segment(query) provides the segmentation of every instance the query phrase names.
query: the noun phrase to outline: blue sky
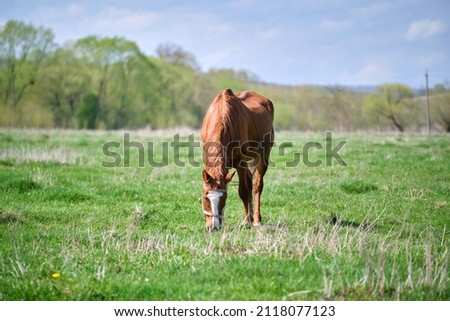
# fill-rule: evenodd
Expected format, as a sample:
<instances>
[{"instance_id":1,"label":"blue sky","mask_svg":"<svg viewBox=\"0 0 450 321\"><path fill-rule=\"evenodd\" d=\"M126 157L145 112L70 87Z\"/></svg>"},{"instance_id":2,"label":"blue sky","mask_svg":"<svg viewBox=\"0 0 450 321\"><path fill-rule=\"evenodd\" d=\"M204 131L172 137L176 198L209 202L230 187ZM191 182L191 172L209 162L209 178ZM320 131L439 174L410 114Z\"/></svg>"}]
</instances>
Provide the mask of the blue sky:
<instances>
[{"instance_id":1,"label":"blue sky","mask_svg":"<svg viewBox=\"0 0 450 321\"><path fill-rule=\"evenodd\" d=\"M156 47L163 43L174 43L193 53L204 71L212 67L223 68L248 69L267 82L295 85L309 84L332 85L374 85L386 82L401 82L417 88L424 88L424 71L428 69L431 85L450 80L450 0L390 0L386 1L326 0L287 0L265 1L250 0L192 1L161 0L151 1L72 1L0 0L0 26L10 19L20 20L52 28L59 44L93 34L104 36L122 36L137 43L145 54L154 55Z\"/></svg>"}]
</instances>

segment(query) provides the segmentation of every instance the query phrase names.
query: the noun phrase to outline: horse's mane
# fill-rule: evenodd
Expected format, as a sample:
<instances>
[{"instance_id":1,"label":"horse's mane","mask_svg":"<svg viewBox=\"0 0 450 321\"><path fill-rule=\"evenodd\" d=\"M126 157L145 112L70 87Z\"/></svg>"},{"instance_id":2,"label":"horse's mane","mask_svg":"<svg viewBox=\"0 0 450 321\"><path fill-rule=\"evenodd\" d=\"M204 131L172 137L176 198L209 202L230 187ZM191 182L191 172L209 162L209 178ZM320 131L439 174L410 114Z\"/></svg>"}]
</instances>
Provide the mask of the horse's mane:
<instances>
[{"instance_id":1,"label":"horse's mane","mask_svg":"<svg viewBox=\"0 0 450 321\"><path fill-rule=\"evenodd\" d=\"M216 150L216 155L209 153L207 157L213 159L216 158L221 160L221 166L207 166L211 164L206 164L209 173L213 178L217 180L219 184L223 184L227 170L224 158L225 148L231 140L233 122L232 121L232 115L234 106L241 103L239 99L236 97L231 89L225 89L217 96L210 106L211 112L215 112L215 115L211 114L207 120L208 122L208 129L202 134L204 143L205 142L218 144L215 146L221 146L221 148Z\"/></svg>"},{"instance_id":2,"label":"horse's mane","mask_svg":"<svg viewBox=\"0 0 450 321\"><path fill-rule=\"evenodd\" d=\"M232 107L233 102L239 101L234 95L231 89L226 89L219 94L213 103L215 108L218 109L218 118L216 122L209 138L209 141L220 142L225 146L224 142L225 144L224 138L229 138L229 131L232 124L231 116L233 105Z\"/></svg>"}]
</instances>

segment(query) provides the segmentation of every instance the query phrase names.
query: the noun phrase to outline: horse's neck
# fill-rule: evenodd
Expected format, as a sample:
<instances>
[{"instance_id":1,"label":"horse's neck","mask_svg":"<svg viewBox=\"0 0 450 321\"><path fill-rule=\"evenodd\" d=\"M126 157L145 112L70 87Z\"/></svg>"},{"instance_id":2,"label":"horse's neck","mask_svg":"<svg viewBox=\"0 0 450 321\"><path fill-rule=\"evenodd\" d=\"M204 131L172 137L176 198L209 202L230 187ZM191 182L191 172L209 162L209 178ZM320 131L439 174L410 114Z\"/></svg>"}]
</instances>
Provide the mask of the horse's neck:
<instances>
[{"instance_id":1,"label":"horse's neck","mask_svg":"<svg viewBox=\"0 0 450 321\"><path fill-rule=\"evenodd\" d=\"M224 143L224 141L220 140L218 141L212 141L208 142L208 147L206 151L207 152L206 159L206 166L213 168L219 169L222 167L224 167L226 159L225 159L227 144L229 143Z\"/></svg>"},{"instance_id":2,"label":"horse's neck","mask_svg":"<svg viewBox=\"0 0 450 321\"><path fill-rule=\"evenodd\" d=\"M210 145L208 148L207 153L206 166L209 167L214 177L219 180L225 179L226 173L227 175L226 162L227 149L230 145L231 137L230 132L231 128L227 128L223 127L216 133L215 137L211 137L211 139L208 144Z\"/></svg>"}]
</instances>

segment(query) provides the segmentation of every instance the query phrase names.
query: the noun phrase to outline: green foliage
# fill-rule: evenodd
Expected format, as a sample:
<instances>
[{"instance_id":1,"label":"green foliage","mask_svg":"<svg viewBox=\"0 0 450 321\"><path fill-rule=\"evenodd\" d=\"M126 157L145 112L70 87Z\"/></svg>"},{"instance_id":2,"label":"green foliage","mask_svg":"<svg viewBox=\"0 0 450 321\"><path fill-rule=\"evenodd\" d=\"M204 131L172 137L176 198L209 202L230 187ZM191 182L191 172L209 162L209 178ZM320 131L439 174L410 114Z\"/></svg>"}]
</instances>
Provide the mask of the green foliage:
<instances>
[{"instance_id":1,"label":"green foliage","mask_svg":"<svg viewBox=\"0 0 450 321\"><path fill-rule=\"evenodd\" d=\"M385 84L378 87L377 92L369 95L365 100L364 104L369 111L390 121L399 131L403 132L408 122L412 115L411 115L413 104L412 105L413 92L411 88L405 85L396 83L389 84Z\"/></svg>"},{"instance_id":2,"label":"green foliage","mask_svg":"<svg viewBox=\"0 0 450 321\"><path fill-rule=\"evenodd\" d=\"M49 108L53 114L54 122L54 126L60 128L71 128L75 127L76 114L83 96L88 88L89 82L89 75L84 64L82 63L81 59L77 57L71 48L60 48L54 52L54 54L48 56L45 62L45 67L42 73L42 97L43 101Z\"/></svg>"},{"instance_id":3,"label":"green foliage","mask_svg":"<svg viewBox=\"0 0 450 321\"><path fill-rule=\"evenodd\" d=\"M446 88L443 84L435 86L432 91L432 95L430 99L430 107L431 111L430 112L432 121L442 127L446 132L450 132L450 88Z\"/></svg>"},{"instance_id":4,"label":"green foliage","mask_svg":"<svg viewBox=\"0 0 450 321\"><path fill-rule=\"evenodd\" d=\"M29 24L13 20L9 20L3 27L0 33L0 97L4 105L9 107L12 111L13 115L12 123L16 125L21 119L20 115L17 111L18 105L24 96L29 87L34 86L38 79L38 74L42 61L47 53L53 45L54 36L52 30L41 27L37 28Z\"/></svg>"},{"instance_id":5,"label":"green foliage","mask_svg":"<svg viewBox=\"0 0 450 321\"><path fill-rule=\"evenodd\" d=\"M274 123L275 128L294 128L296 127L295 120L296 111L294 106L286 104L280 103L276 105L276 114L275 118Z\"/></svg>"},{"instance_id":6,"label":"green foliage","mask_svg":"<svg viewBox=\"0 0 450 321\"><path fill-rule=\"evenodd\" d=\"M79 124L79 128L93 129L97 128L97 124L99 119L100 110L99 97L92 93L90 93L84 96L83 101L78 112Z\"/></svg>"},{"instance_id":7,"label":"green foliage","mask_svg":"<svg viewBox=\"0 0 450 321\"><path fill-rule=\"evenodd\" d=\"M197 126L201 120L197 117L196 110L201 107L196 104L195 100L195 87L196 75L195 70L188 67L170 64L163 59L155 63L159 68L159 72L161 84L160 91L161 103L159 107L156 111L156 115L157 120L155 124L157 128L161 128L173 127L177 125Z\"/></svg>"},{"instance_id":8,"label":"green foliage","mask_svg":"<svg viewBox=\"0 0 450 321\"><path fill-rule=\"evenodd\" d=\"M74 46L75 51L88 65L91 69L98 98L98 113L102 115L102 120L105 126L113 129L122 128L129 125L130 112L132 109L131 83L137 69L146 67L145 58L135 43L120 37L106 38L101 38L97 36L88 36L77 41ZM97 120L95 125L101 125Z\"/></svg>"},{"instance_id":9,"label":"green foliage","mask_svg":"<svg viewBox=\"0 0 450 321\"><path fill-rule=\"evenodd\" d=\"M213 90L216 94L225 88L232 88L236 92L248 90L248 85L252 80L251 76L245 71L236 71L232 69L212 69L206 74L210 80Z\"/></svg>"},{"instance_id":10,"label":"green foliage","mask_svg":"<svg viewBox=\"0 0 450 321\"><path fill-rule=\"evenodd\" d=\"M184 50L179 46L171 43L165 43L167 44L162 44L156 49L156 53L159 58L169 64L196 71L200 70L200 67L197 62L195 56L191 53Z\"/></svg>"}]
</instances>

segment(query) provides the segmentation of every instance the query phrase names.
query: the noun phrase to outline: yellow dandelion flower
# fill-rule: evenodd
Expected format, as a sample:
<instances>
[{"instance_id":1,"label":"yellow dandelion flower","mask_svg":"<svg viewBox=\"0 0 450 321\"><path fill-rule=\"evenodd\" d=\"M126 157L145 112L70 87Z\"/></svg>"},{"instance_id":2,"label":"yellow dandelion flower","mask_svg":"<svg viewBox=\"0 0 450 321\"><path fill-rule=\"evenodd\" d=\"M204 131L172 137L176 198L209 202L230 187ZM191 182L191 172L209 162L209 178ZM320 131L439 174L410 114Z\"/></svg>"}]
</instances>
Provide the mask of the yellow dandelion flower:
<instances>
[{"instance_id":1,"label":"yellow dandelion flower","mask_svg":"<svg viewBox=\"0 0 450 321\"><path fill-rule=\"evenodd\" d=\"M60 278L61 274L59 273L53 273L52 276L52 278L56 279Z\"/></svg>"}]
</instances>

